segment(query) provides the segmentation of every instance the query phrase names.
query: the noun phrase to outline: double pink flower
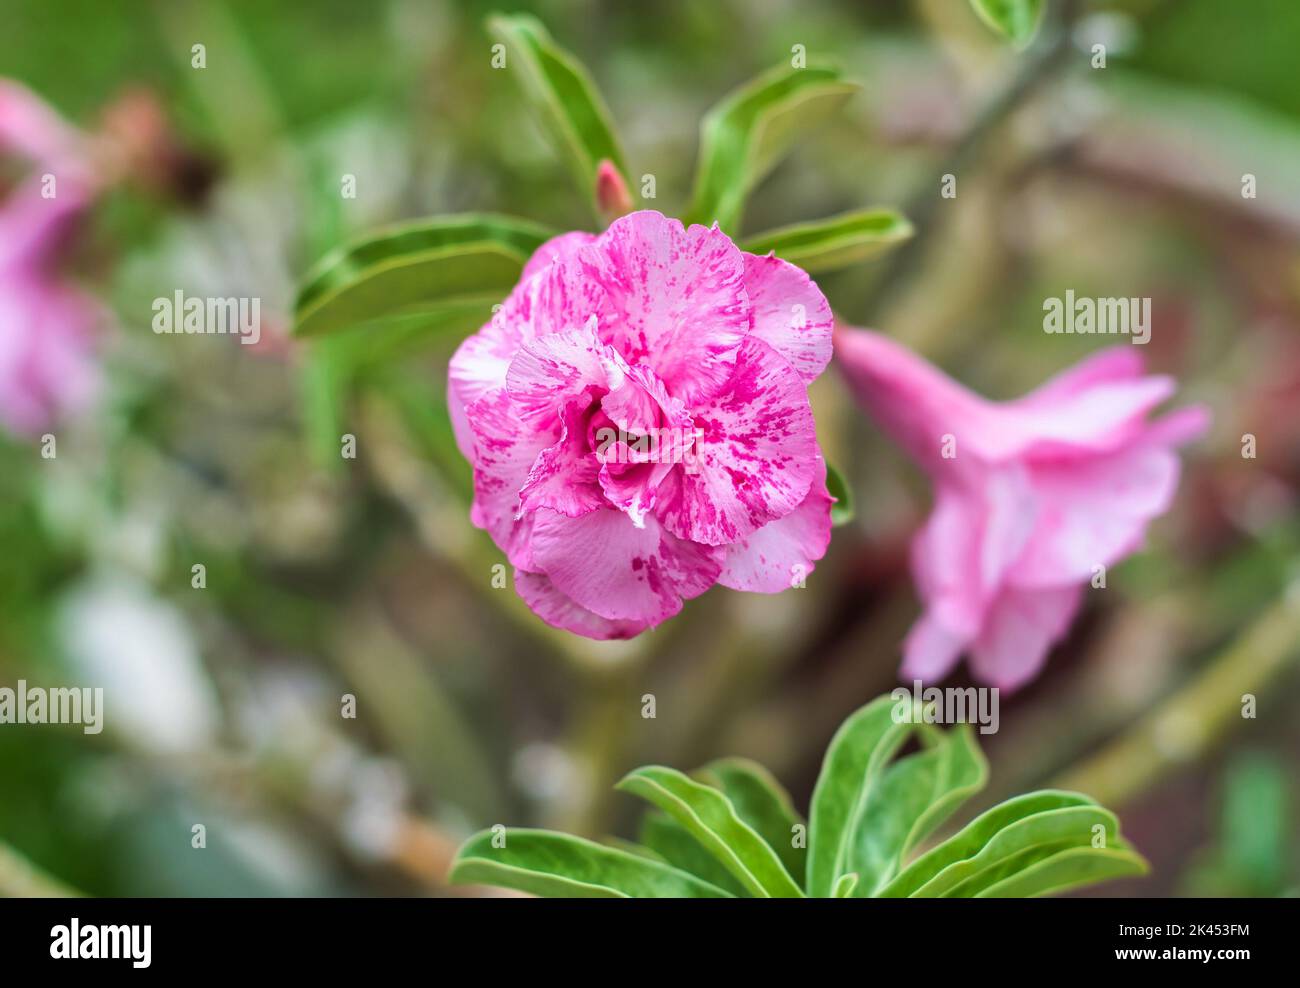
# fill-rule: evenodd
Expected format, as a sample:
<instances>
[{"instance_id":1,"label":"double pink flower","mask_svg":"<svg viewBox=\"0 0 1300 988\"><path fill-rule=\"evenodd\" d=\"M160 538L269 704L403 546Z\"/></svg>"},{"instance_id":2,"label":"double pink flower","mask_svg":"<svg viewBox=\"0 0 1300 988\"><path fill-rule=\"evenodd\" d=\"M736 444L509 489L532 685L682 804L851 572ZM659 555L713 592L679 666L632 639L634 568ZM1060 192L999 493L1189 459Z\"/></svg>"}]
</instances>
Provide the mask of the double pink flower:
<instances>
[{"instance_id":1,"label":"double pink flower","mask_svg":"<svg viewBox=\"0 0 1300 988\"><path fill-rule=\"evenodd\" d=\"M96 188L83 138L29 91L14 82L0 80L0 153L12 153L29 160L35 167L0 204L0 426L17 435L31 435L45 428L59 416L84 406L93 393L99 376L92 354L94 330L104 315L99 304L66 279L58 267L69 230L95 197Z\"/></svg>"},{"instance_id":2,"label":"double pink flower","mask_svg":"<svg viewBox=\"0 0 1300 988\"><path fill-rule=\"evenodd\" d=\"M515 588L540 618L592 638L629 638L679 612L683 603L718 583L741 590L777 592L797 583L824 554L830 535L830 505L807 389L830 359L832 319L827 301L805 273L782 260L744 253L721 230L683 224L651 210L622 216L599 236L578 232L558 236L539 248L496 317L460 347L450 365L450 409L459 444L476 473L472 521L488 531L516 568Z\"/></svg>"},{"instance_id":3,"label":"double pink flower","mask_svg":"<svg viewBox=\"0 0 1300 988\"><path fill-rule=\"evenodd\" d=\"M1165 376L1144 376L1141 360L1132 348L1118 347L1099 352L1020 399L996 404L973 394L900 345L871 331L837 328L835 335L837 360L857 399L879 424L928 474L934 486L934 510L912 543L912 570L926 610L904 641L903 677L930 681L941 678L967 653L976 679L1010 690L1036 676L1051 646L1062 637L1077 612L1085 586L1141 545L1149 522L1170 507L1181 470L1174 448L1204 432L1209 416L1202 407L1188 407L1150 422L1147 415L1174 392L1175 383Z\"/></svg>"}]
</instances>

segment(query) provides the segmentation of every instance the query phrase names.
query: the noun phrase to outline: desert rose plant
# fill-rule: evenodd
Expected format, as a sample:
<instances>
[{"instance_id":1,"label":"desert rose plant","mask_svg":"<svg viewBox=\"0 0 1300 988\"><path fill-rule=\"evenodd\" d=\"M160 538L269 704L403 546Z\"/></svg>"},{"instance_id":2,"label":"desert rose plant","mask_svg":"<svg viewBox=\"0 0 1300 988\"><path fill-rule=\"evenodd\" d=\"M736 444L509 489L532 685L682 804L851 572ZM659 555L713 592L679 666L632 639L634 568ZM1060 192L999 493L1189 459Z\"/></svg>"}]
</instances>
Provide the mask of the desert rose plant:
<instances>
[{"instance_id":1,"label":"desert rose plant","mask_svg":"<svg viewBox=\"0 0 1300 988\"><path fill-rule=\"evenodd\" d=\"M927 712L901 690L862 707L839 728L826 753L805 823L780 785L761 766L743 759L720 759L691 776L658 765L628 773L618 788L647 800L655 808L643 820L639 843L597 843L560 833L496 827L469 838L453 865L450 880L502 886L541 896L576 897L1032 897L1146 872L1146 862L1121 837L1116 816L1084 795L1050 789L1012 798L982 813L948 839L919 852L925 842L961 804L985 784L988 769L968 724L946 732L927 722ZM916 753L896 757L912 738L920 743Z\"/></svg>"},{"instance_id":2,"label":"desert rose plant","mask_svg":"<svg viewBox=\"0 0 1300 988\"><path fill-rule=\"evenodd\" d=\"M906 642L905 673L932 680L969 652L978 678L1013 689L1032 678L1075 614L1088 565L1109 565L1135 549L1149 520L1167 507L1179 474L1172 448L1203 428L1204 412L1192 408L1149 424L1145 415L1171 393L1169 380L1146 377L1132 357L1102 354L1017 402L999 405L979 399L885 336L841 328L811 274L857 263L911 235L906 220L889 210L865 210L741 238L738 231L747 195L805 128L835 112L854 89L833 67L782 67L738 89L705 117L694 195L678 219L638 205L613 125L586 72L529 17L505 17L489 23L604 228L601 232L548 230L529 220L485 214L440 217L384 230L322 260L299 293L296 332L336 382L436 337L459 340L447 377L447 431L473 472L469 514L514 568L514 588L537 617L558 628L594 639L631 638L665 621L714 584L769 594L800 584L826 552L833 522L843 518L849 491L821 453L807 390L839 349L844 373L866 412L929 471L936 488L934 517L916 538L913 570L927 610ZM562 834L496 827L467 842L452 878L550 895L661 896L1032 896L1145 870L1143 860L1121 839L1114 816L1085 796L1051 790L1013 799L981 815L952 838L918 855L925 840L985 779L985 763L966 727L945 733L885 697L851 716L830 746L805 825L767 772L743 760L716 762L692 777L656 765L632 772L620 786L653 802L639 845L599 844ZM1095 493L1132 494L1118 516L1099 519L1088 502ZM961 448L951 467L938 445L951 432ZM1033 24L1006 24L1004 34L1021 39ZM921 750L897 758L910 738Z\"/></svg>"}]
</instances>

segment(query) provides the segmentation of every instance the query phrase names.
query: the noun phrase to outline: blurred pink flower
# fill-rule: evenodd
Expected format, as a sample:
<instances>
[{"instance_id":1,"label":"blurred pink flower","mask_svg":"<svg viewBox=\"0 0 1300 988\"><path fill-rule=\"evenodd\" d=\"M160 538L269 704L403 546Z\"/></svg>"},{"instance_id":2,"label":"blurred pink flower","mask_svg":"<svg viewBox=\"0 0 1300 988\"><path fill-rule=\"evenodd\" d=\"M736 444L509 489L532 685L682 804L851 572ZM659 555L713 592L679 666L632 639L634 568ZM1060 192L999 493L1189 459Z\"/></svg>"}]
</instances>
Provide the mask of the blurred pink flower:
<instances>
[{"instance_id":1,"label":"blurred pink flower","mask_svg":"<svg viewBox=\"0 0 1300 988\"><path fill-rule=\"evenodd\" d=\"M1103 567L1109 567L1141 547L1148 523L1171 506L1181 468L1173 448L1202 434L1209 420L1203 407L1187 407L1150 422L1146 415L1175 391L1172 378L1143 375L1142 360L1131 347L1108 348L1088 358L1020 399L996 404L970 392L902 346L874 332L840 327L835 332L836 355L854 394L871 415L929 474L935 490L932 514L912 543L912 570L926 609L904 642L903 678L942 679L966 652L976 679L1011 691L1038 674L1049 649L1062 637L1080 606L1083 589Z\"/></svg>"},{"instance_id":2,"label":"blurred pink flower","mask_svg":"<svg viewBox=\"0 0 1300 988\"><path fill-rule=\"evenodd\" d=\"M830 538L830 498L806 389L830 359L832 319L827 301L805 273L782 260L743 253L723 232L640 211L617 220L600 236L577 232L557 236L537 250L498 315L458 349L450 365L449 402L458 442L476 472L472 521L487 530L515 567L516 589L532 609L549 623L592 638L628 638L669 618L715 583L769 594L789 587L823 555Z\"/></svg>"},{"instance_id":3,"label":"blurred pink flower","mask_svg":"<svg viewBox=\"0 0 1300 988\"><path fill-rule=\"evenodd\" d=\"M94 392L99 377L92 353L94 330L103 317L100 305L69 282L59 270L62 249L70 228L95 198L97 185L91 174L84 138L27 89L10 81L0 79L0 153L12 152L33 162L37 172L29 175L0 203L0 425L16 434L33 434L47 427L56 417L83 406Z\"/></svg>"}]
</instances>

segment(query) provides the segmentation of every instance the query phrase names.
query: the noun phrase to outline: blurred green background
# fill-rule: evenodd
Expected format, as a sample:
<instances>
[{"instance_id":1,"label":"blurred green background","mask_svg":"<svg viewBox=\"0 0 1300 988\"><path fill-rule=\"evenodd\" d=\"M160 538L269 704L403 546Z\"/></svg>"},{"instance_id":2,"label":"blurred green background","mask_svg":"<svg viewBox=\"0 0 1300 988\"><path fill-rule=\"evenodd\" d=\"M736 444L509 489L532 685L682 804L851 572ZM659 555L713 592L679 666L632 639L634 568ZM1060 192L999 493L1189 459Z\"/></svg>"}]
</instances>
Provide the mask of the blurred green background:
<instances>
[{"instance_id":1,"label":"blurred green background","mask_svg":"<svg viewBox=\"0 0 1300 988\"><path fill-rule=\"evenodd\" d=\"M1040 784L1076 784L1117 810L1153 873L1102 894L1284 895L1300 890L1300 520L1300 89L1295 83L1300 7L1292 0L1071 3L1050 1L1041 47L1059 35L1054 57L1008 49L957 0L586 3L315 2L268 4L6 0L0 66L87 130L124 94L145 92L162 107L176 150L172 175L126 184L102 204L76 246L78 277L113 304L117 324L102 345L109 389L94 413L58 428L59 457L42 461L34 443L0 437L0 685L104 683L110 711L103 734L87 738L77 727L0 726L0 893L30 889L15 876L23 858L47 881L98 895L443 894L445 866L462 836L495 823L629 834L636 807L608 788L627 768L649 761L689 768L721 753L758 757L806 804L824 746L844 715L895 684L900 641L918 608L906 567L906 540L929 508L923 480L855 411L833 372L813 388L822 445L850 477L858 508L805 588L772 599L715 588L662 628L629 643L591 643L546 628L491 578L500 554L466 517L467 468L449 441L444 392L446 361L458 339L434 339L396 364L330 363L287 339L294 289L308 266L330 248L385 221L463 210L507 211L565 229L590 226L584 202L531 118L510 73L493 71L483 20L493 10L532 10L591 69L620 125L633 175L655 175L660 210L675 213L689 199L700 116L726 92L804 45L864 84L844 115L802 144L750 198L744 232L875 204L902 208L920 234L899 253L818 279L839 315L898 337L990 397L1013 397L1096 347L1097 340L1041 332L1041 299L1063 293L1153 297L1154 332L1143 355L1216 413L1213 434L1191 450L1176 509L1153 528L1148 548L1110 575L1036 683L1003 702L1000 733L984 741L994 775L978 806ZM261 297L266 342L153 335L149 303L180 288L188 294ZM938 203L931 179L949 169L959 175L959 198ZM339 433L358 435L358 460L338 460ZM340 175L357 176L357 199L339 197ZM1258 717L1240 717L1242 693L1258 697ZM192 44L207 46L207 68L190 68ZM1257 175L1258 198L1240 197L1244 173ZM207 589L191 588L193 564L207 566ZM357 697L356 719L339 716L343 694ZM1108 46L1104 70L1088 64L1097 42ZM1241 457L1245 433L1257 436L1258 458ZM206 826L207 848L191 848L193 825Z\"/></svg>"}]
</instances>

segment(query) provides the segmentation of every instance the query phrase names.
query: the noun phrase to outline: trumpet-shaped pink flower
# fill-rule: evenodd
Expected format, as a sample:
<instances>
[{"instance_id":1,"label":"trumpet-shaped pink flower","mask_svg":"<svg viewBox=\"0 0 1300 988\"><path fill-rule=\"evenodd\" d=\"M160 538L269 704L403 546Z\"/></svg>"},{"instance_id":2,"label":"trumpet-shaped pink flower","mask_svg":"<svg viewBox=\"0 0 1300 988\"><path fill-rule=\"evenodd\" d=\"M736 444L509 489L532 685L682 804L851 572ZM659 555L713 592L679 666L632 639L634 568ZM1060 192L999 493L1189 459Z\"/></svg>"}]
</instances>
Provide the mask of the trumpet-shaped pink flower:
<instances>
[{"instance_id":1,"label":"trumpet-shaped pink flower","mask_svg":"<svg viewBox=\"0 0 1300 988\"><path fill-rule=\"evenodd\" d=\"M832 319L826 300L805 273L782 260L743 253L721 230L682 224L650 210L622 216L599 236L578 232L560 235L537 249L521 280L492 321L463 343L450 363L449 405L459 445L475 469L474 523L487 530L515 567L516 589L533 610L548 623L597 639L630 637L665 620L715 583L769 594L789 587L823 556L830 537L830 498L806 389L830 359Z\"/></svg>"},{"instance_id":2,"label":"trumpet-shaped pink flower","mask_svg":"<svg viewBox=\"0 0 1300 988\"><path fill-rule=\"evenodd\" d=\"M41 174L30 174L0 205L0 425L17 434L32 434L46 427L57 416L84 405L95 389L98 374L92 357L93 331L102 316L101 306L66 280L59 268L62 247L71 226L94 199L94 183L89 173L82 139L34 95L16 83L0 80L0 151L12 151L33 160Z\"/></svg>"},{"instance_id":3,"label":"trumpet-shaped pink flower","mask_svg":"<svg viewBox=\"0 0 1300 988\"><path fill-rule=\"evenodd\" d=\"M935 491L932 514L912 543L912 570L925 610L904 641L903 678L931 680L943 677L966 652L975 678L1010 691L1037 675L1049 650L1064 634L1080 606L1083 589L1099 573L1141 547L1148 523L1170 507L1181 471L1174 447L1201 434L1209 422L1206 409L1190 406L1149 422L1147 414L1172 394L1176 385L1169 377L1144 375L1141 358L1129 347L1102 350L1020 399L993 403L970 392L897 343L870 331L838 328L834 337L840 366L859 402L929 474Z\"/></svg>"}]
</instances>

